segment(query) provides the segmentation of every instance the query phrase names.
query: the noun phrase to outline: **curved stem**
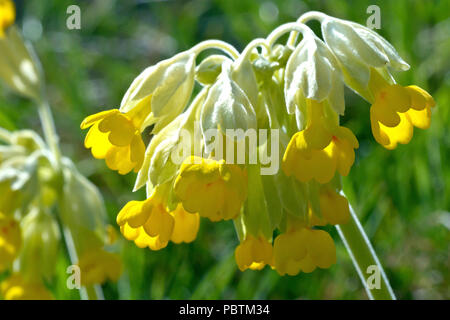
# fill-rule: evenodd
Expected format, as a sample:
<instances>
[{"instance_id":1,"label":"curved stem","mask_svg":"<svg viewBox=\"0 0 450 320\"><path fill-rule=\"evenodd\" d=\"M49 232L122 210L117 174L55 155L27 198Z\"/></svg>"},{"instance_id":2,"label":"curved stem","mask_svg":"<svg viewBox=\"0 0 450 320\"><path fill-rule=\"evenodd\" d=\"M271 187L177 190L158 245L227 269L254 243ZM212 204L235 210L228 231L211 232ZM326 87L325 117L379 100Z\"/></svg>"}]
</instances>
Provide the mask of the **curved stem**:
<instances>
[{"instance_id":1,"label":"curved stem","mask_svg":"<svg viewBox=\"0 0 450 320\"><path fill-rule=\"evenodd\" d=\"M239 59L246 59L251 53L254 48L259 46L266 50L266 51L270 51L270 46L267 44L266 39L262 38L258 38L253 40L245 47L240 56Z\"/></svg>"},{"instance_id":2,"label":"curved stem","mask_svg":"<svg viewBox=\"0 0 450 320\"><path fill-rule=\"evenodd\" d=\"M311 20L315 19L316 20L321 21L328 15L326 15L321 12L315 11L311 11L303 14L297 21L297 23L305 24L306 23ZM298 35L298 31L293 31L289 36L287 43L287 45L292 46L294 46L295 43Z\"/></svg>"},{"instance_id":3,"label":"curved stem","mask_svg":"<svg viewBox=\"0 0 450 320\"><path fill-rule=\"evenodd\" d=\"M368 296L372 300L395 300L396 298L381 264L371 244L352 207L350 205L350 210L351 218L349 222L345 224L336 226L338 232L351 258Z\"/></svg>"},{"instance_id":4,"label":"curved stem","mask_svg":"<svg viewBox=\"0 0 450 320\"><path fill-rule=\"evenodd\" d=\"M237 59L239 56L239 52L231 45L223 41L217 40L207 40L202 42L201 42L190 49L192 51L197 55L201 52L208 49L217 49L221 50L229 55L234 59Z\"/></svg>"},{"instance_id":5,"label":"curved stem","mask_svg":"<svg viewBox=\"0 0 450 320\"><path fill-rule=\"evenodd\" d=\"M286 33L288 32L292 32L294 31L298 33L299 32L305 35L309 35L313 36L314 34L312 30L307 26L304 24L296 22L291 22L293 23L289 23L282 25L274 30L270 33L266 40L269 47L272 47L278 39Z\"/></svg>"}]
</instances>

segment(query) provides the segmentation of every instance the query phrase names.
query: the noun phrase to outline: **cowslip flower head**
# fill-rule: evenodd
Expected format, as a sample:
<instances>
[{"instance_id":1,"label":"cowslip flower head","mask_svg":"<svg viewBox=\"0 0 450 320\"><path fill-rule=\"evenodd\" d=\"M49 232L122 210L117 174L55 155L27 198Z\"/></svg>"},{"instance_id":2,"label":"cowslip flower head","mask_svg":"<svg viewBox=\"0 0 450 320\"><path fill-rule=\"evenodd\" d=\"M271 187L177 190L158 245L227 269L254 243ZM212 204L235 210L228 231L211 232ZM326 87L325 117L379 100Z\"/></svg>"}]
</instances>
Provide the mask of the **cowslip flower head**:
<instances>
[{"instance_id":1,"label":"cowslip flower head","mask_svg":"<svg viewBox=\"0 0 450 320\"><path fill-rule=\"evenodd\" d=\"M133 109L126 113L123 113L116 109L101 112L87 117L81 124L82 129L90 128L85 140L85 147L91 149L92 155L98 159L105 159L106 164L111 170L115 170L122 174L126 174L133 170L137 173L142 165L144 158L145 146L141 136L141 127L147 116L149 111L144 100Z\"/></svg>"},{"instance_id":2,"label":"cowslip flower head","mask_svg":"<svg viewBox=\"0 0 450 320\"><path fill-rule=\"evenodd\" d=\"M334 177L336 170L343 176L348 175L355 158L354 149L358 148L358 142L352 131L345 127L336 125L327 125L327 121L324 116L324 106L314 100L307 99L307 107L308 121L305 129L294 134L287 147L283 157L282 168L287 176L293 175L300 181L307 182L313 179L323 184L328 182Z\"/></svg>"},{"instance_id":3,"label":"cowslip flower head","mask_svg":"<svg viewBox=\"0 0 450 320\"><path fill-rule=\"evenodd\" d=\"M3 271L11 265L11 264L18 255L22 244L21 230L19 225L17 221L12 217L8 216L1 212L0 213L0 272Z\"/></svg>"},{"instance_id":4,"label":"cowslip flower head","mask_svg":"<svg viewBox=\"0 0 450 320\"><path fill-rule=\"evenodd\" d=\"M427 128L433 100L426 92L415 86L403 87L396 85L387 68L405 70L409 67L398 55L393 47L375 33L361 26L319 14L306 14L308 19L317 18L322 22L323 41L304 23L288 23L277 28L265 39L255 39L239 54L234 48L220 41L207 41L145 70L134 81L123 98L119 111L126 116L145 101L144 120L134 127L140 133L148 126L153 125L152 136L140 166L130 165L124 171L139 171L133 192L146 185L147 200L127 202L116 218L124 238L135 242L138 247L160 250L170 243L193 242L198 231L200 216L212 221L233 220L240 241L235 250L235 259L240 270L253 269L258 270L269 265L283 275L310 272L317 268L328 268L337 261L332 237L321 227L348 223L351 217L348 201L342 194L341 177L347 176L355 160L355 151L359 146L358 140L350 129L340 123L340 117L345 113L344 84L373 104L371 111L372 130L377 141L390 148L409 139L412 127ZM219 48L230 56L215 55L204 58L195 69L195 60L199 53L208 48ZM290 37L286 46L275 43L287 32L302 32L301 41L296 46L296 37ZM189 104L195 80L201 88ZM141 160L142 154L129 150ZM92 140L91 146L94 153L96 141Z\"/></svg>"},{"instance_id":5,"label":"cowslip flower head","mask_svg":"<svg viewBox=\"0 0 450 320\"><path fill-rule=\"evenodd\" d=\"M80 269L81 278L80 279L82 285L102 284L108 280L113 281L117 281L121 274L122 270L122 265L118 255L97 247L85 251L79 259L78 265Z\"/></svg>"},{"instance_id":6,"label":"cowslip flower head","mask_svg":"<svg viewBox=\"0 0 450 320\"><path fill-rule=\"evenodd\" d=\"M273 257L273 251L272 244L262 236L256 237L248 235L245 240L238 245L235 250L235 259L238 266L241 271L245 271L246 269L257 270L261 270L266 265L271 265Z\"/></svg>"},{"instance_id":7,"label":"cowslip flower head","mask_svg":"<svg viewBox=\"0 0 450 320\"><path fill-rule=\"evenodd\" d=\"M53 296L51 294L42 282L31 282L24 280L22 276L18 273L14 273L4 281L0 285L0 290L2 295L5 300L53 300Z\"/></svg>"},{"instance_id":8,"label":"cowslip flower head","mask_svg":"<svg viewBox=\"0 0 450 320\"><path fill-rule=\"evenodd\" d=\"M232 164L228 164L223 160L206 159L193 156L184 161L180 168L180 172L175 181L174 190L176 195L181 201L186 211L194 213L198 212L200 216L209 218L212 221L227 220L235 218L240 212L241 207L246 197L247 191L247 181L246 172L237 165Z\"/></svg>"},{"instance_id":9,"label":"cowslip flower head","mask_svg":"<svg viewBox=\"0 0 450 320\"><path fill-rule=\"evenodd\" d=\"M15 7L13 1L9 0L1 0L0 3L0 38L5 37L5 31L8 27L14 23L16 14L15 9Z\"/></svg>"}]
</instances>

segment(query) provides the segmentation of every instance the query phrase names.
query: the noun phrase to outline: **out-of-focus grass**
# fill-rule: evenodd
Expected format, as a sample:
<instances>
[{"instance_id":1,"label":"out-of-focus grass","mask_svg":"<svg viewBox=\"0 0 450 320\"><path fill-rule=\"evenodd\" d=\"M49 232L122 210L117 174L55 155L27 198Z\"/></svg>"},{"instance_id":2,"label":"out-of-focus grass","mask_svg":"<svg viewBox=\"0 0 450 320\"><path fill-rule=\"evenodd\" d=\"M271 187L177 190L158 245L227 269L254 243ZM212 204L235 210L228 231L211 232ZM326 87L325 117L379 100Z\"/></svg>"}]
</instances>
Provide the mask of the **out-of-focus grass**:
<instances>
[{"instance_id":1,"label":"out-of-focus grass","mask_svg":"<svg viewBox=\"0 0 450 320\"><path fill-rule=\"evenodd\" d=\"M335 1L303 1L295 0L263 1L241 0L185 1L77 1L82 11L82 29L70 31L66 27L66 9L73 1L48 1L18 1L18 24L35 47L44 67L48 84L48 93L54 112L63 150L100 189L106 200L110 222L114 226L115 216L121 206L131 199L144 199L144 192L131 193L135 175L121 176L108 170L103 162L94 160L82 146L84 135L78 127L84 116L118 105L125 90L142 69L206 39L217 38L227 41L241 49L254 37L264 37L279 24L295 20L302 13L309 10L319 10L331 15L365 24L368 6L376 3L381 9L381 34L389 40L411 66L411 71L395 74L400 84L417 84L428 90L436 100L438 106L433 110L432 127L425 131L415 129L413 141L390 152L377 145L370 133L369 104L349 91L346 96L347 108L343 123L354 131L360 142L356 162L349 176L344 179L344 187L379 255L398 297L403 299L420 298L450 298L449 258L450 222L450 133L449 94L450 34L449 1ZM193 244L171 245L158 252L140 249L124 239L121 252L125 266L124 275L118 283L104 285L106 297L114 299L212 299L216 298L243 299L319 299L324 298L343 299L366 298L348 255L334 231L338 253L338 263L330 269L291 277L280 277L268 268L260 272L248 271L241 273L236 267L232 256L237 240L231 223L214 224L203 220L198 238ZM40 131L35 106L3 89L0 98L0 126L10 129L30 127ZM76 292L65 289L67 257L63 253L57 266L58 274L52 286L58 299L78 298Z\"/></svg>"}]
</instances>

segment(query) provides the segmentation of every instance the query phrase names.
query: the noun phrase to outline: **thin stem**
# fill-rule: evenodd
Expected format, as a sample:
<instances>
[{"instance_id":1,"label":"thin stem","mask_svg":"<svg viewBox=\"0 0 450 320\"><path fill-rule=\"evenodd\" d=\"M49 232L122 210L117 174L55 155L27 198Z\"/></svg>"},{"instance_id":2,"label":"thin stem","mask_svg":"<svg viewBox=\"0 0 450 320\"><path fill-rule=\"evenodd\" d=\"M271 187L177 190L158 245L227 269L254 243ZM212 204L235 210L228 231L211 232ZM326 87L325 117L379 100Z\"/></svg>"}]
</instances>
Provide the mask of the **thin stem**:
<instances>
[{"instance_id":1,"label":"thin stem","mask_svg":"<svg viewBox=\"0 0 450 320\"><path fill-rule=\"evenodd\" d=\"M201 42L190 49L197 55L201 52L208 49L217 49L221 50L229 55L234 59L237 59L239 56L239 52L231 45L223 41L217 40L208 40Z\"/></svg>"},{"instance_id":2,"label":"thin stem","mask_svg":"<svg viewBox=\"0 0 450 320\"><path fill-rule=\"evenodd\" d=\"M315 20L322 21L326 16L326 15L320 12L316 11L309 11L311 12L307 12L301 16L300 17L297 21L297 23L305 24L306 23L310 20L317 19ZM298 35L298 31L292 31L290 35L289 36L287 43L288 46L294 46L295 43Z\"/></svg>"},{"instance_id":3,"label":"thin stem","mask_svg":"<svg viewBox=\"0 0 450 320\"><path fill-rule=\"evenodd\" d=\"M54 123L50 107L47 101L44 100L37 104L39 106L38 110L46 142L54 157L55 161L56 170L61 173L61 153L59 145L59 140ZM93 300L104 299L101 287L98 285L83 287L80 290L80 297L84 300ZM64 237L69 256L72 264L76 264L78 261L78 257L71 233L68 229L64 229Z\"/></svg>"},{"instance_id":4,"label":"thin stem","mask_svg":"<svg viewBox=\"0 0 450 320\"><path fill-rule=\"evenodd\" d=\"M61 158L61 154L59 146L59 139L55 127L52 115L51 110L47 101L42 101L44 102L39 103L39 107L38 109L41 122L46 142L52 153L55 159L56 164L58 169L60 168Z\"/></svg>"},{"instance_id":5,"label":"thin stem","mask_svg":"<svg viewBox=\"0 0 450 320\"><path fill-rule=\"evenodd\" d=\"M296 22L291 22L293 23L287 23L283 25L282 25L271 32L267 38L266 41L269 47L272 47L278 39L286 33L295 31L296 32L300 32L305 35L309 35L313 36L314 34L312 30L307 26L304 24Z\"/></svg>"},{"instance_id":6,"label":"thin stem","mask_svg":"<svg viewBox=\"0 0 450 320\"><path fill-rule=\"evenodd\" d=\"M396 298L381 264L371 244L352 207L350 207L351 220L347 223L342 225L336 226L338 232L351 258L368 296L372 300L395 300Z\"/></svg>"}]
</instances>

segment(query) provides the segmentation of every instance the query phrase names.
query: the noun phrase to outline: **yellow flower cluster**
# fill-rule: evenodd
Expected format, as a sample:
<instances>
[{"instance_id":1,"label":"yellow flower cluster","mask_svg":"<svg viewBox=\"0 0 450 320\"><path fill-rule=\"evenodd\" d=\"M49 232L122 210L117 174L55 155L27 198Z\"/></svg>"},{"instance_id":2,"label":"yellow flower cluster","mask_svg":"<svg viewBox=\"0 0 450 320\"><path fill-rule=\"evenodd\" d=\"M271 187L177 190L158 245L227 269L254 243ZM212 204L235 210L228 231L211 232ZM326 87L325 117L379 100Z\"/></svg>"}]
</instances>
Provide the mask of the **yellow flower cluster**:
<instances>
[{"instance_id":1,"label":"yellow flower cluster","mask_svg":"<svg viewBox=\"0 0 450 320\"><path fill-rule=\"evenodd\" d=\"M408 143L412 136L413 126L424 129L430 125L431 109L434 105L432 97L417 86L404 87L396 84L388 69L407 70L408 66L389 43L374 32L357 24L317 13L310 13L298 20L318 19L322 28L322 40L302 22L287 24L276 29L265 39L255 39L240 54L229 45L219 41L206 41L144 70L131 84L118 109L106 111L87 117L81 125L82 129L90 128L84 144L96 158L105 160L108 167L124 175L133 170L138 173L135 190L147 185L147 200L128 202L118 214L117 222L124 237L140 247L159 251L170 243L192 242L198 233L200 216L212 221L233 220L240 242L235 251L236 262L240 270L259 270L268 264L281 275L311 272L317 268L328 268L337 261L333 240L327 231L328 225L346 224L351 216L347 199L342 195L341 178L348 175L355 160L355 151L360 146L351 129L340 125L339 117L345 113L344 86L348 86L371 103L370 120L374 139L389 150L401 143ZM268 175L262 174L267 162L263 155L270 149L273 157L281 156L281 169ZM207 48L219 48L230 56L211 55L196 66L197 55ZM275 44L283 34L290 31L303 33L298 45L292 36L286 45ZM149 126L152 130L150 143L145 147L141 134ZM251 130L265 130L267 140L260 135L252 139ZM202 88L193 99L192 95L195 79ZM256 150L239 149L248 139ZM227 138L240 136L243 132L245 137L229 144ZM226 149L218 142L227 140ZM211 130L219 132L211 138Z\"/></svg>"}]
</instances>

